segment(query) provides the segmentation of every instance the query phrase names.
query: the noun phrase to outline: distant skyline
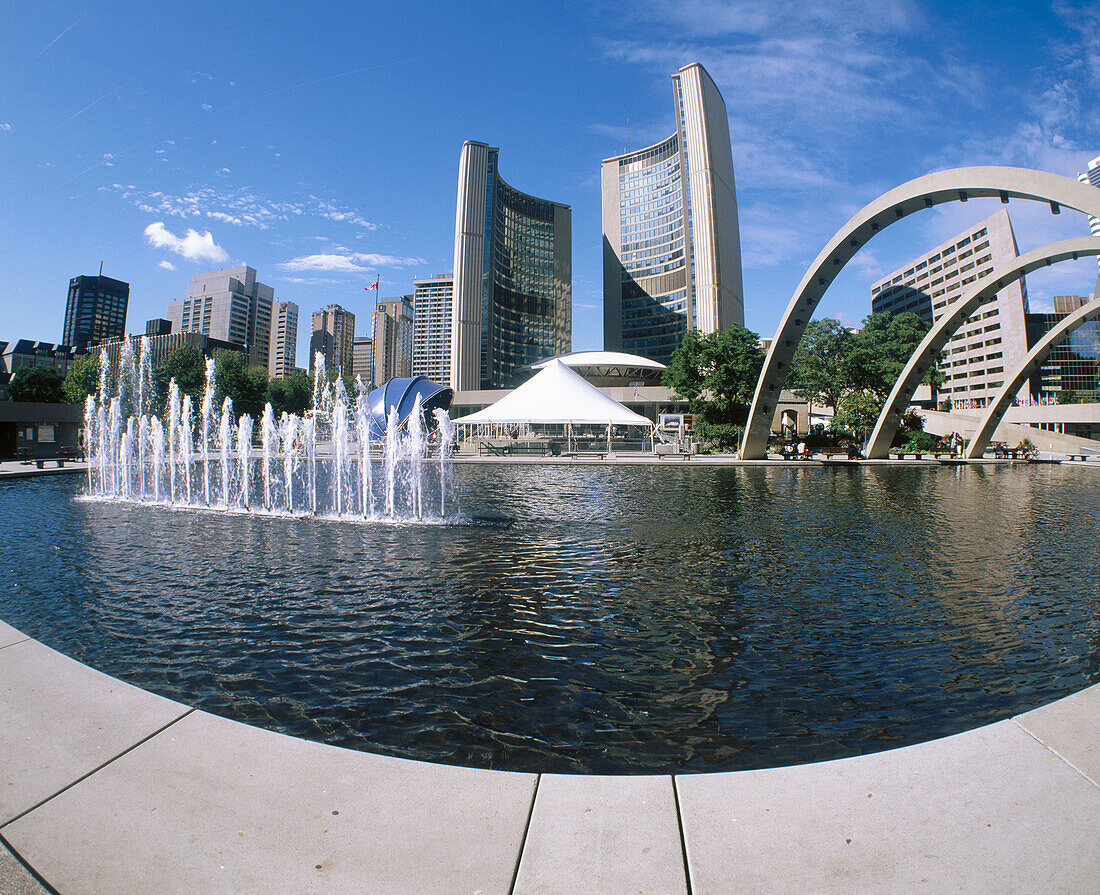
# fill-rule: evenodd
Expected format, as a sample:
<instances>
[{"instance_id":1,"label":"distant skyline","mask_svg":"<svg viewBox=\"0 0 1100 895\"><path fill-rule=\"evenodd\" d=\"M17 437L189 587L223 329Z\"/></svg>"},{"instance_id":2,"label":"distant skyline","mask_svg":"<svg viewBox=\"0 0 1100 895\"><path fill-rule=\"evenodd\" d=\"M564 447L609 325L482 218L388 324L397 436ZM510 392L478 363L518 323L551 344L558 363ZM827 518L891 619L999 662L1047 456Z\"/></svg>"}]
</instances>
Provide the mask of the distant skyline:
<instances>
[{"instance_id":1,"label":"distant skyline","mask_svg":"<svg viewBox=\"0 0 1100 895\"><path fill-rule=\"evenodd\" d=\"M787 2L488 3L254 5L200 2L162 7L117 2L20 4L8 1L0 41L6 69L0 88L0 339L61 340L69 279L102 272L131 284L127 331L137 333L185 293L192 275L244 263L300 310L298 365L306 366L311 312L336 302L356 314L362 336L375 299L413 293L413 278L451 272L459 156L466 139L500 147L504 180L573 208L573 348L602 348L600 161L667 137L672 73L694 60L703 63L723 93L729 115L741 230L746 326L769 338L806 268L833 233L860 207L897 184L934 170L976 164L1020 165L1075 177L1100 150L1100 12L1091 3ZM1000 207L996 201L975 200L918 213L870 242L832 285L817 313L854 325L870 312L870 285L881 276ZM1089 234L1087 218L1071 211L1053 217L1045 205L1014 200L1008 207L1021 252L1057 239ZM1096 282L1096 263L1082 259L1027 277L1032 310L1049 309L1054 294L1087 294ZM363 291L380 277L380 293Z\"/></svg>"}]
</instances>

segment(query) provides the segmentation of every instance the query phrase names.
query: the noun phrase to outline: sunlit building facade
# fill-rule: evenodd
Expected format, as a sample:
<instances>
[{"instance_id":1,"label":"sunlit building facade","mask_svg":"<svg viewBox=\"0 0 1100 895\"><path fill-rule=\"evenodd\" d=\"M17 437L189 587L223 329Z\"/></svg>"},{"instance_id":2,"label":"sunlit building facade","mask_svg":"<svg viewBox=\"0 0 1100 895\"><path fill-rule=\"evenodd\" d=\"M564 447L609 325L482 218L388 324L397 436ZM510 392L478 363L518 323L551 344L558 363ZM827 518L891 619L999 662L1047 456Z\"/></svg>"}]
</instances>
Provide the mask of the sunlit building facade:
<instances>
[{"instance_id":1,"label":"sunlit building facade","mask_svg":"<svg viewBox=\"0 0 1100 895\"><path fill-rule=\"evenodd\" d=\"M333 304L314 312L312 316L309 367L310 372L314 370L318 353L324 357L326 371L342 376L351 374L353 362L353 347L355 335L355 315L338 304Z\"/></svg>"},{"instance_id":2,"label":"sunlit building facade","mask_svg":"<svg viewBox=\"0 0 1100 895\"><path fill-rule=\"evenodd\" d=\"M412 372L413 376L422 375L441 385L450 385L451 327L453 292L453 274L440 274L433 277L414 280L414 340Z\"/></svg>"},{"instance_id":3,"label":"sunlit building facade","mask_svg":"<svg viewBox=\"0 0 1100 895\"><path fill-rule=\"evenodd\" d=\"M688 65L672 76L676 131L662 142L603 161L601 170L603 211L604 340L605 350L624 351L666 363L688 329L710 334L744 322L740 243L731 143L725 103L716 85L701 64Z\"/></svg>"},{"instance_id":4,"label":"sunlit building facade","mask_svg":"<svg viewBox=\"0 0 1100 895\"><path fill-rule=\"evenodd\" d=\"M457 197L451 330L450 385L457 390L509 388L519 383L519 369L542 358L568 352L571 346L571 207L519 192L498 175L498 149L476 142L466 142L462 148Z\"/></svg>"},{"instance_id":5,"label":"sunlit building facade","mask_svg":"<svg viewBox=\"0 0 1100 895\"><path fill-rule=\"evenodd\" d=\"M997 268L1013 261L1019 253L1008 212L1002 209L873 284L871 292L873 312L915 313L929 324L941 317L948 305ZM1028 304L1025 280L1020 278L1008 284L973 313L945 345L939 367L943 379L938 398L950 400L954 409L984 408L998 393L1006 378L1028 353L1026 320ZM1018 395L1021 404L1029 401L1029 390L1025 384Z\"/></svg>"},{"instance_id":6,"label":"sunlit building facade","mask_svg":"<svg viewBox=\"0 0 1100 895\"><path fill-rule=\"evenodd\" d=\"M169 302L166 315L172 326L172 333L199 332L215 340L243 345L249 365L268 367L274 289L256 280L256 270L246 265L192 276L185 299Z\"/></svg>"},{"instance_id":7,"label":"sunlit building facade","mask_svg":"<svg viewBox=\"0 0 1100 895\"><path fill-rule=\"evenodd\" d=\"M414 329L413 296L406 295L398 298L387 299L376 304L373 315L372 326L372 376L375 387L380 387L393 378L407 378L412 376Z\"/></svg>"}]
</instances>

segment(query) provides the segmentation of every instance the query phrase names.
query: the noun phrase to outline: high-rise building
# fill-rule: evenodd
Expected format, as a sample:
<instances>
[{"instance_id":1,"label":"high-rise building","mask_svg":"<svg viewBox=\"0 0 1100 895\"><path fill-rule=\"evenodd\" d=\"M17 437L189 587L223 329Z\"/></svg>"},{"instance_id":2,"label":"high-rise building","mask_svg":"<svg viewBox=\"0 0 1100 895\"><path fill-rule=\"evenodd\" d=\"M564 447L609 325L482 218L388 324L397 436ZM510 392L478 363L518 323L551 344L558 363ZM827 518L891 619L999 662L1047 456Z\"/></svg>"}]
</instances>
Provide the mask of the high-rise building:
<instances>
[{"instance_id":1,"label":"high-rise building","mask_svg":"<svg viewBox=\"0 0 1100 895\"><path fill-rule=\"evenodd\" d=\"M1009 263L1019 254L1008 213L1004 208L914 260L872 285L872 311L895 313L914 312L929 324L940 318L950 302L959 298L971 284L991 274L996 267ZM1028 353L1026 322L1028 305L1025 281L1021 278L1006 285L994 297L975 311L946 344L939 367L944 379L938 395L951 400L954 409L984 408L997 394L1006 377ZM1028 386L1021 388L1020 401L1028 401Z\"/></svg>"},{"instance_id":2,"label":"high-rise building","mask_svg":"<svg viewBox=\"0 0 1100 895\"><path fill-rule=\"evenodd\" d=\"M1067 403L1071 401L1096 402L1100 396L1100 321L1087 321L1079 326L1054 348L1031 378L1030 389L1031 397L1043 404ZM1093 296L1064 295L1053 297L1054 313L1029 313L1026 318L1029 345L1034 345L1063 319L1090 301Z\"/></svg>"},{"instance_id":3,"label":"high-rise building","mask_svg":"<svg viewBox=\"0 0 1100 895\"><path fill-rule=\"evenodd\" d=\"M324 356L326 369L329 373L335 372L342 376L351 374L353 360L353 347L355 335L355 318L354 314L338 305L333 304L313 313L311 330L309 370L314 370L316 354L319 352Z\"/></svg>"},{"instance_id":4,"label":"high-rise building","mask_svg":"<svg viewBox=\"0 0 1100 895\"><path fill-rule=\"evenodd\" d=\"M70 280L63 333L63 344L84 350L88 345L124 336L130 287L128 283L99 275L95 276L77 276Z\"/></svg>"},{"instance_id":5,"label":"high-rise building","mask_svg":"<svg viewBox=\"0 0 1100 895\"><path fill-rule=\"evenodd\" d=\"M360 377L363 383L369 387L373 384L373 373L372 338L368 336L356 336L353 343L353 355L351 377Z\"/></svg>"},{"instance_id":6,"label":"high-rise building","mask_svg":"<svg viewBox=\"0 0 1100 895\"><path fill-rule=\"evenodd\" d=\"M498 173L498 149L476 142L466 142L461 151L456 216L450 362L450 386L459 391L514 387L521 368L540 359L570 351L571 342L571 207L525 194L507 184Z\"/></svg>"},{"instance_id":7,"label":"high-rise building","mask_svg":"<svg viewBox=\"0 0 1100 895\"><path fill-rule=\"evenodd\" d=\"M372 324L372 378L375 386L381 386L393 378L406 378L412 376L414 325L413 296L406 296L379 301L375 307Z\"/></svg>"},{"instance_id":8,"label":"high-rise building","mask_svg":"<svg viewBox=\"0 0 1100 895\"><path fill-rule=\"evenodd\" d=\"M412 375L422 375L441 385L450 385L451 316L453 296L453 274L439 274L434 277L414 280L414 337Z\"/></svg>"},{"instance_id":9,"label":"high-rise building","mask_svg":"<svg viewBox=\"0 0 1100 895\"><path fill-rule=\"evenodd\" d=\"M282 379L295 370L296 348L299 309L297 304L288 301L273 303L268 360L268 377Z\"/></svg>"},{"instance_id":10,"label":"high-rise building","mask_svg":"<svg viewBox=\"0 0 1100 895\"><path fill-rule=\"evenodd\" d=\"M710 334L744 322L744 310L740 244L732 152L726 106L719 90L704 68L695 62L672 76L676 131L658 143L602 162L604 346L608 350L623 351L667 363L688 329Z\"/></svg>"},{"instance_id":11,"label":"high-rise building","mask_svg":"<svg viewBox=\"0 0 1100 895\"><path fill-rule=\"evenodd\" d=\"M1078 174L1078 180L1084 183L1088 183L1096 187L1100 188L1100 155L1088 162L1086 171ZM1100 236L1100 218L1089 216L1090 231L1093 236ZM1098 258L1098 266L1100 266L1100 258Z\"/></svg>"},{"instance_id":12,"label":"high-rise building","mask_svg":"<svg viewBox=\"0 0 1100 895\"><path fill-rule=\"evenodd\" d=\"M268 367L274 290L256 280L256 271L250 267L242 266L193 276L188 288L186 298L169 303L166 317L171 321L173 333L198 332L220 341L243 345L249 365Z\"/></svg>"}]
</instances>

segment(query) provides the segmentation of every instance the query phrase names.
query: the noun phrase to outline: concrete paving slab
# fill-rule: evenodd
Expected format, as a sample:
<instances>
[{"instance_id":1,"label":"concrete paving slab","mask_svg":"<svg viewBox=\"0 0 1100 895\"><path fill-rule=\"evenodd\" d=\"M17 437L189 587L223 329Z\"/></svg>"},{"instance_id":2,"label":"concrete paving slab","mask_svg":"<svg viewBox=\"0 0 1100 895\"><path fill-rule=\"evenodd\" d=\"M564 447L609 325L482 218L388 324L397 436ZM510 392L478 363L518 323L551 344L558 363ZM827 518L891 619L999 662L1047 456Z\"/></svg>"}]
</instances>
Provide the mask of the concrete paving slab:
<instances>
[{"instance_id":1,"label":"concrete paving slab","mask_svg":"<svg viewBox=\"0 0 1100 895\"><path fill-rule=\"evenodd\" d=\"M672 779L666 776L618 777L542 775L514 891L518 895L574 895L578 893L664 893L686 895L687 890Z\"/></svg>"},{"instance_id":2,"label":"concrete paving slab","mask_svg":"<svg viewBox=\"0 0 1100 895\"><path fill-rule=\"evenodd\" d=\"M1100 790L1009 720L930 743L858 758L771 770L676 777L693 895L720 893L972 892L977 893L1095 892L1100 878Z\"/></svg>"},{"instance_id":3,"label":"concrete paving slab","mask_svg":"<svg viewBox=\"0 0 1100 895\"><path fill-rule=\"evenodd\" d=\"M0 894L5 895L49 895L49 890L40 883L23 865L4 843L0 836Z\"/></svg>"},{"instance_id":4,"label":"concrete paving slab","mask_svg":"<svg viewBox=\"0 0 1100 895\"><path fill-rule=\"evenodd\" d=\"M0 649L0 827L190 711L188 707L132 686L94 670L35 641L29 639Z\"/></svg>"},{"instance_id":5,"label":"concrete paving slab","mask_svg":"<svg viewBox=\"0 0 1100 895\"><path fill-rule=\"evenodd\" d=\"M168 893L271 892L378 893L420 895L466 893L509 893L535 792L536 776L427 764L339 749L250 727L196 711L84 781L4 829L4 837L53 886L67 895L87 892Z\"/></svg>"},{"instance_id":6,"label":"concrete paving slab","mask_svg":"<svg viewBox=\"0 0 1100 895\"><path fill-rule=\"evenodd\" d=\"M1070 696L1014 718L1016 723L1090 779L1095 785L1100 786L1100 685L1096 685Z\"/></svg>"},{"instance_id":7,"label":"concrete paving slab","mask_svg":"<svg viewBox=\"0 0 1100 895\"><path fill-rule=\"evenodd\" d=\"M0 649L28 639L27 636L17 629L1 621L0 622Z\"/></svg>"}]
</instances>

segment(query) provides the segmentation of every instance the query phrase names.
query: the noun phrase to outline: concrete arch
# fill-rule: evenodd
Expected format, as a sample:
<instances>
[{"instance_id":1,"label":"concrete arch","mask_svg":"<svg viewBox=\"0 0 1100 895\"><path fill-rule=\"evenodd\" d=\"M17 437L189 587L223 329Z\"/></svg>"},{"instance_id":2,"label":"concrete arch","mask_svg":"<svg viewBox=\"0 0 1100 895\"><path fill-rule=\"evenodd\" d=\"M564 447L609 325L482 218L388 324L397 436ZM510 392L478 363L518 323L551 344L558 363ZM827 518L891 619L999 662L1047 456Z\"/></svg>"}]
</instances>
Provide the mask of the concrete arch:
<instances>
[{"instance_id":1,"label":"concrete arch","mask_svg":"<svg viewBox=\"0 0 1100 895\"><path fill-rule=\"evenodd\" d=\"M899 376L881 412L863 453L869 459L882 459L886 457L903 415L917 387L930 365L934 364L941 349L982 303L991 298L1007 284L1037 269L1062 261L1100 255L1100 237L1081 237L1048 245L1020 256L1007 265L994 269L990 275L974 284L948 307L915 350Z\"/></svg>"},{"instance_id":2,"label":"concrete arch","mask_svg":"<svg viewBox=\"0 0 1100 895\"><path fill-rule=\"evenodd\" d=\"M1100 218L1100 190L1072 179L1051 173L1015 167L967 167L938 172L917 178L889 191L860 210L835 234L804 275L788 306L774 338L758 381L740 451L741 459L759 459L764 455L775 405L788 371L789 364L805 328L828 286L853 255L878 232L915 211L952 201L966 201L970 198L998 197L1004 202L1016 198L1047 202L1055 214L1064 206Z\"/></svg>"},{"instance_id":3,"label":"concrete arch","mask_svg":"<svg viewBox=\"0 0 1100 895\"><path fill-rule=\"evenodd\" d=\"M1058 344L1081 325L1092 320L1100 320L1100 298L1094 298L1058 323L1036 344L1005 383L994 401L989 407L966 447L964 457L969 460L981 457L1001 420L1011 405L1012 397Z\"/></svg>"}]
</instances>

